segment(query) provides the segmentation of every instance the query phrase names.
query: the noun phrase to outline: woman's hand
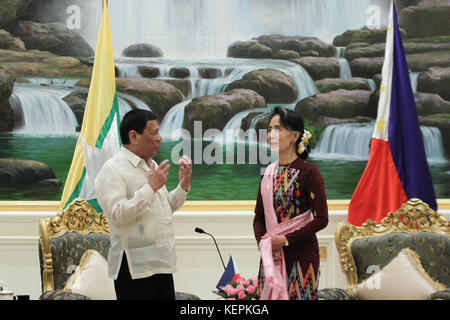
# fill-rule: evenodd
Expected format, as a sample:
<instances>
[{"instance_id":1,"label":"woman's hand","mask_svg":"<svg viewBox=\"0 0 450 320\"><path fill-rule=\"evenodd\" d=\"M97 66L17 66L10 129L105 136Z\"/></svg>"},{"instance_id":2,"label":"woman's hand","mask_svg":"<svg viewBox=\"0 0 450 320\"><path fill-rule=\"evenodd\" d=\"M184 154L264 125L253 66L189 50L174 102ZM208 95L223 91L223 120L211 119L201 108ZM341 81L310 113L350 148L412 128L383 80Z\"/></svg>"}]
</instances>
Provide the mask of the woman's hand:
<instances>
[{"instance_id":1,"label":"woman's hand","mask_svg":"<svg viewBox=\"0 0 450 320\"><path fill-rule=\"evenodd\" d=\"M272 242L272 249L273 259L275 264L280 264L281 262L281 256L279 253L279 249L280 249L285 245L286 241L286 240L285 236L271 236L265 235L260 239L265 239L270 237Z\"/></svg>"},{"instance_id":2,"label":"woman's hand","mask_svg":"<svg viewBox=\"0 0 450 320\"><path fill-rule=\"evenodd\" d=\"M286 240L285 236L273 236L271 237L272 241L272 252L273 256L274 264L280 264L281 262L282 257L279 251L280 248L281 250L286 241Z\"/></svg>"},{"instance_id":3,"label":"woman's hand","mask_svg":"<svg viewBox=\"0 0 450 320\"><path fill-rule=\"evenodd\" d=\"M281 248L285 245L286 241L286 240L285 236L281 235L283 236L273 236L271 237L272 241L272 249L273 251L277 250Z\"/></svg>"}]
</instances>

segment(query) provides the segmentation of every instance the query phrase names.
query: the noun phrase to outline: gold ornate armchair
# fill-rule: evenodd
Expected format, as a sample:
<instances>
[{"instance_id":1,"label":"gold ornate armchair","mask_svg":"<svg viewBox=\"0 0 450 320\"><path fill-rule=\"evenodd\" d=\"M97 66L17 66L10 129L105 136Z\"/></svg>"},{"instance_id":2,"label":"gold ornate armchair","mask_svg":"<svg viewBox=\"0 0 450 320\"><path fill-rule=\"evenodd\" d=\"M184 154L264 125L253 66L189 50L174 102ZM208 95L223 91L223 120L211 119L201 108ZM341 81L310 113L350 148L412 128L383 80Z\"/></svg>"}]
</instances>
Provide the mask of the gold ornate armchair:
<instances>
[{"instance_id":1,"label":"gold ornate armchair","mask_svg":"<svg viewBox=\"0 0 450 320\"><path fill-rule=\"evenodd\" d=\"M109 227L107 218L101 213L96 212L90 204L81 199L76 199L62 211L58 213L55 218L41 219L39 225L39 233L40 237L39 246L40 269L41 273L42 291L41 300L88 300L88 297L64 289L67 281L71 274L74 273L82 257L86 250L93 249L97 251L107 260L110 245L109 236ZM175 294L177 300L199 300L198 296L189 293L177 292Z\"/></svg>"},{"instance_id":2,"label":"gold ornate armchair","mask_svg":"<svg viewBox=\"0 0 450 320\"><path fill-rule=\"evenodd\" d=\"M360 228L345 222L340 223L336 231L335 240L342 269L347 278L347 284L344 289L336 288L319 290L319 298L329 300L347 300L356 299L353 290L357 285L371 276L370 266L377 266L381 269L389 263L403 248L410 248L418 254L423 268L432 278L445 285L447 289L433 294L430 299L450 299L450 237L450 224L445 218L418 199L411 199L395 212L389 214L378 224L372 219L367 220Z\"/></svg>"},{"instance_id":3,"label":"gold ornate armchair","mask_svg":"<svg viewBox=\"0 0 450 320\"><path fill-rule=\"evenodd\" d=\"M39 251L42 287L43 293L39 299L50 300L61 299L68 300L85 300L87 297L64 290L65 285L67 280L76 269L84 252L89 249L97 250L100 253L107 259L108 251L110 246L108 221L104 215L95 211L88 203L80 199L76 199L54 218L41 219L39 225L39 233L40 237L39 246Z\"/></svg>"}]
</instances>

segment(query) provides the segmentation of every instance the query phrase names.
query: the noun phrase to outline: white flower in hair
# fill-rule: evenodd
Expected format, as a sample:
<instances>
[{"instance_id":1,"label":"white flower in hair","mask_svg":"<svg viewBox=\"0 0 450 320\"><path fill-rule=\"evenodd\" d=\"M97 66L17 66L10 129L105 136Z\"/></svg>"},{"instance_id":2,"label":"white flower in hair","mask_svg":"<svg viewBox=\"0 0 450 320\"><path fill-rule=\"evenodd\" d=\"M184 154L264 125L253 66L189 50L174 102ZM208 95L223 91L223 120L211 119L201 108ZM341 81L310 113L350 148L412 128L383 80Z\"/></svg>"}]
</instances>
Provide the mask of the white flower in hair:
<instances>
[{"instance_id":1,"label":"white flower in hair","mask_svg":"<svg viewBox=\"0 0 450 320\"><path fill-rule=\"evenodd\" d=\"M310 132L305 129L300 143L299 142L298 148L297 150L299 154L302 154L305 150L307 145L308 145L310 138L311 140L312 135Z\"/></svg>"}]
</instances>

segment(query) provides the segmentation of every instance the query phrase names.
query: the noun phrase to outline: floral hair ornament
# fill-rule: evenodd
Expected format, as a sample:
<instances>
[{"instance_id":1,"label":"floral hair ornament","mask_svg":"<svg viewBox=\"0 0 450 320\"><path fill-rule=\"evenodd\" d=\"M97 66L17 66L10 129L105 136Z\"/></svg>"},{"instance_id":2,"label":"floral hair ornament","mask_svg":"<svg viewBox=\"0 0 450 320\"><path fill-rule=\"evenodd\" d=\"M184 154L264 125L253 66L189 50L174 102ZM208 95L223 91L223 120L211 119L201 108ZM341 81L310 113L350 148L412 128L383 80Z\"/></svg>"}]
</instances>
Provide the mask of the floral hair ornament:
<instances>
[{"instance_id":1,"label":"floral hair ornament","mask_svg":"<svg viewBox=\"0 0 450 320\"><path fill-rule=\"evenodd\" d=\"M303 133L302 139L301 140L298 146L297 150L298 154L302 154L305 151L308 144L312 136L312 134L308 131L305 129Z\"/></svg>"}]
</instances>

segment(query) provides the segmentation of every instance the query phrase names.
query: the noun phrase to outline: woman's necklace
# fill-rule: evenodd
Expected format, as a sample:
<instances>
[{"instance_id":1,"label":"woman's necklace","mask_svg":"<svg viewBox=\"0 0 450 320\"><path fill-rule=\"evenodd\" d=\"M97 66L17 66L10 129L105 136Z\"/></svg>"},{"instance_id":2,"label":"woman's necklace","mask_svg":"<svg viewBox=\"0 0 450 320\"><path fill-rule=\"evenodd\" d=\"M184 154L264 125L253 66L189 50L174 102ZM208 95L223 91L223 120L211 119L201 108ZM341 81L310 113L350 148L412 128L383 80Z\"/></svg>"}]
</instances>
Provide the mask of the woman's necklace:
<instances>
[{"instance_id":1,"label":"woman's necklace","mask_svg":"<svg viewBox=\"0 0 450 320\"><path fill-rule=\"evenodd\" d=\"M279 163L281 162L278 159L277 166L277 172L280 172L280 167L285 167L286 171L288 171L291 166L297 159L297 157L290 162L284 165Z\"/></svg>"},{"instance_id":2,"label":"woman's necklace","mask_svg":"<svg viewBox=\"0 0 450 320\"><path fill-rule=\"evenodd\" d=\"M279 167L280 166L289 166L294 162L296 161L298 157L296 155L295 158L288 163L286 164L280 164L280 160L278 160Z\"/></svg>"},{"instance_id":3,"label":"woman's necklace","mask_svg":"<svg viewBox=\"0 0 450 320\"><path fill-rule=\"evenodd\" d=\"M273 191L281 191L280 188L283 178L285 183L284 184L286 190L288 183L288 177L289 169L293 162L295 162L296 159L295 159L286 165L281 165L278 160L277 167L276 172L277 172L279 176L277 180L276 174L275 176L274 174L275 184L274 182L275 190ZM280 167L284 167L283 170L280 170Z\"/></svg>"}]
</instances>

